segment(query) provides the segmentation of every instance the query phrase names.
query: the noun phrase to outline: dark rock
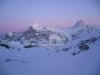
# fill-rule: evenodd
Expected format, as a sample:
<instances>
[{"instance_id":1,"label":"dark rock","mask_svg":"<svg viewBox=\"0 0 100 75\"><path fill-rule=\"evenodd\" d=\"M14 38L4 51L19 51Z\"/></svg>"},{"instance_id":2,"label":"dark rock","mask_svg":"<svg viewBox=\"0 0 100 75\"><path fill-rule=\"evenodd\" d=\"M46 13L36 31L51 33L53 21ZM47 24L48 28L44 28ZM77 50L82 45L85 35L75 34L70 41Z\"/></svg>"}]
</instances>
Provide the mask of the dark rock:
<instances>
[{"instance_id":1,"label":"dark rock","mask_svg":"<svg viewBox=\"0 0 100 75\"><path fill-rule=\"evenodd\" d=\"M12 60L11 59L7 59L4 61L8 62Z\"/></svg>"},{"instance_id":2,"label":"dark rock","mask_svg":"<svg viewBox=\"0 0 100 75\"><path fill-rule=\"evenodd\" d=\"M17 60L11 59L7 58L9 59L4 60L7 62L15 61Z\"/></svg>"},{"instance_id":3,"label":"dark rock","mask_svg":"<svg viewBox=\"0 0 100 75\"><path fill-rule=\"evenodd\" d=\"M26 48L38 47L38 45L28 45L26 46L23 47Z\"/></svg>"},{"instance_id":4,"label":"dark rock","mask_svg":"<svg viewBox=\"0 0 100 75\"><path fill-rule=\"evenodd\" d=\"M10 48L10 46L6 44L0 44L1 47L4 47L8 49Z\"/></svg>"},{"instance_id":5,"label":"dark rock","mask_svg":"<svg viewBox=\"0 0 100 75\"><path fill-rule=\"evenodd\" d=\"M24 60L20 61L23 63L28 63Z\"/></svg>"},{"instance_id":6,"label":"dark rock","mask_svg":"<svg viewBox=\"0 0 100 75\"><path fill-rule=\"evenodd\" d=\"M61 50L66 51L70 50L68 49L70 48L64 48Z\"/></svg>"}]
</instances>

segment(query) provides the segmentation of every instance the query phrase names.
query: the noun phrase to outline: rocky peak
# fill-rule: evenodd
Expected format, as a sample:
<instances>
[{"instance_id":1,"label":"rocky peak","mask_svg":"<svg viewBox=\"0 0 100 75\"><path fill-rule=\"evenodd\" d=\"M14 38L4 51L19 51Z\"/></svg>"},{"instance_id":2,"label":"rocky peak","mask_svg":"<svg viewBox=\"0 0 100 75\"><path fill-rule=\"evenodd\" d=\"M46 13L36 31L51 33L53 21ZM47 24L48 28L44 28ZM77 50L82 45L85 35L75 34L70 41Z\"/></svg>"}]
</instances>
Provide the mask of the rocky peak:
<instances>
[{"instance_id":1,"label":"rocky peak","mask_svg":"<svg viewBox=\"0 0 100 75\"><path fill-rule=\"evenodd\" d=\"M80 21L77 21L74 27L84 26L87 25L83 20L78 20Z\"/></svg>"}]
</instances>

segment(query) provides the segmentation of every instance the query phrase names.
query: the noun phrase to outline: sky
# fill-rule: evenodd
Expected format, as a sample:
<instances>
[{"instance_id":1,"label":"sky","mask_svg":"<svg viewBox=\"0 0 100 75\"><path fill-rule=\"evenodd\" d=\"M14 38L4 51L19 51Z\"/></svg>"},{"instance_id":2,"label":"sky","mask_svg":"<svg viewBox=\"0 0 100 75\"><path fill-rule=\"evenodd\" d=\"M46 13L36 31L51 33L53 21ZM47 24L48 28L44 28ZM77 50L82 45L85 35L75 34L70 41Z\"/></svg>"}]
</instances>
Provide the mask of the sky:
<instances>
[{"instance_id":1,"label":"sky","mask_svg":"<svg viewBox=\"0 0 100 75\"><path fill-rule=\"evenodd\" d=\"M46 26L58 28L66 28L74 25L80 19L85 21L86 23L91 24L100 25L100 14L99 16L100 10L100 0L0 0L0 32L17 31L21 31L28 27L36 22L39 22L41 25Z\"/></svg>"}]
</instances>

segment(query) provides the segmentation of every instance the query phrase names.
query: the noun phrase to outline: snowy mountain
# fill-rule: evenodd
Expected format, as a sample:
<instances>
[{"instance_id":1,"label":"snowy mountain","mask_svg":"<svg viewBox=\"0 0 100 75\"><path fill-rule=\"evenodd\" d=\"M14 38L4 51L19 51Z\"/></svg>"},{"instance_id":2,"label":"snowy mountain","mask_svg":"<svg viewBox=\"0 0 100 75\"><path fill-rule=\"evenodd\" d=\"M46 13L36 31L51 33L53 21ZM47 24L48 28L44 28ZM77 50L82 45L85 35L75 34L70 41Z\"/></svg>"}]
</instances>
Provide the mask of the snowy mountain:
<instances>
[{"instance_id":1,"label":"snowy mountain","mask_svg":"<svg viewBox=\"0 0 100 75\"><path fill-rule=\"evenodd\" d=\"M86 25L84 21L82 20L78 20L80 21L77 21L75 25L74 26L74 27L78 27Z\"/></svg>"},{"instance_id":2,"label":"snowy mountain","mask_svg":"<svg viewBox=\"0 0 100 75\"><path fill-rule=\"evenodd\" d=\"M71 28L70 34L71 34L73 40L76 39L82 39L80 40L84 39L87 39L91 37L96 37L94 36L100 35L100 29L95 26L86 24L83 20L79 20L81 21L76 22L75 26ZM83 37L83 35L84 35L84 36Z\"/></svg>"},{"instance_id":3,"label":"snowy mountain","mask_svg":"<svg viewBox=\"0 0 100 75\"><path fill-rule=\"evenodd\" d=\"M66 31L68 32L66 32L56 29L46 27L42 27L39 23L34 23L36 24L32 25L24 31L22 32L17 33L15 32L11 32L4 34L1 36L1 40L4 42L11 43L12 45L12 42L19 42L21 46L25 47L26 48L37 47L41 47L50 48L48 49L54 48L58 49L58 50L62 48L62 49L67 50L74 48L80 44L80 42L84 40L85 41L91 39L96 39L98 38L99 40L100 34L100 29L99 29L96 27L95 26L86 24L83 20L78 20L80 21L77 21L75 25L69 29Z\"/></svg>"},{"instance_id":4,"label":"snowy mountain","mask_svg":"<svg viewBox=\"0 0 100 75\"><path fill-rule=\"evenodd\" d=\"M5 34L1 36L1 38L3 41L6 40L9 42L14 41L20 42L21 44L26 45L33 45L44 46L49 47L47 46L51 47L60 46L65 44L66 42L67 44L68 38L65 34L60 31L57 31L57 29L53 30L55 29L51 29L47 27L43 27L41 26L37 23L35 23L35 24L29 27L29 28L22 32L18 33L13 32L8 34L8 33Z\"/></svg>"},{"instance_id":5,"label":"snowy mountain","mask_svg":"<svg viewBox=\"0 0 100 75\"><path fill-rule=\"evenodd\" d=\"M7 41L9 41L13 40L13 37L14 39L17 35L17 33L15 32L8 32L6 33L1 35L0 39Z\"/></svg>"},{"instance_id":6,"label":"snowy mountain","mask_svg":"<svg viewBox=\"0 0 100 75\"><path fill-rule=\"evenodd\" d=\"M15 32L6 33L0 36L0 75L100 75L100 57L99 59L100 55L100 29L92 25L90 25L86 24L83 20L81 20L77 22L76 23L73 27L69 28L71 29L66 29L66 31L63 31L56 29L46 27L42 27L40 24L36 23L25 30L25 31L17 33Z\"/></svg>"}]
</instances>

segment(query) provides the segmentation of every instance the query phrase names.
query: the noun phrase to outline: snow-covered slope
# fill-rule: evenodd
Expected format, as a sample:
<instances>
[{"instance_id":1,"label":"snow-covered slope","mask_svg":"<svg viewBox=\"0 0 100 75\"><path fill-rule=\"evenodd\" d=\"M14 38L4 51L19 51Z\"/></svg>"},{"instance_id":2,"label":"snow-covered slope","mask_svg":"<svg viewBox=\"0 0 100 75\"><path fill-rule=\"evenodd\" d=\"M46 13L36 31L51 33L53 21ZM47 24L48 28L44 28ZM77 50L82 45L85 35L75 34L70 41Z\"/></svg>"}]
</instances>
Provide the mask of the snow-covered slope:
<instances>
[{"instance_id":1,"label":"snow-covered slope","mask_svg":"<svg viewBox=\"0 0 100 75\"><path fill-rule=\"evenodd\" d=\"M75 26L74 26L71 28L70 28L68 32L69 32L70 37L70 41L68 41L66 45L70 50L70 48L74 50L76 53L79 52L79 54L81 50L81 52L83 51L90 50L88 49L84 50L86 49L82 49L80 50L80 47L84 48L82 47L87 48L87 47L91 48L91 44L92 44L96 45L94 43L100 40L100 29L95 26L86 24L83 20L78 20L80 21L76 22ZM77 48L79 49L74 49Z\"/></svg>"},{"instance_id":2,"label":"snow-covered slope","mask_svg":"<svg viewBox=\"0 0 100 75\"><path fill-rule=\"evenodd\" d=\"M100 66L100 58L99 60L100 54L100 30L96 27L91 25L87 25L84 21L80 20L72 27L64 32L56 29L56 30L45 27L46 28L42 27L36 23L35 25L37 26L33 27L35 26L30 26L29 28L22 32L18 33L9 35L9 37L10 40L4 36L5 34L1 35L3 36L3 40L1 37L0 43L0 75L100 75L100 70L99 72ZM12 37L14 38L10 39ZM14 34L14 37L13 36Z\"/></svg>"}]
</instances>

